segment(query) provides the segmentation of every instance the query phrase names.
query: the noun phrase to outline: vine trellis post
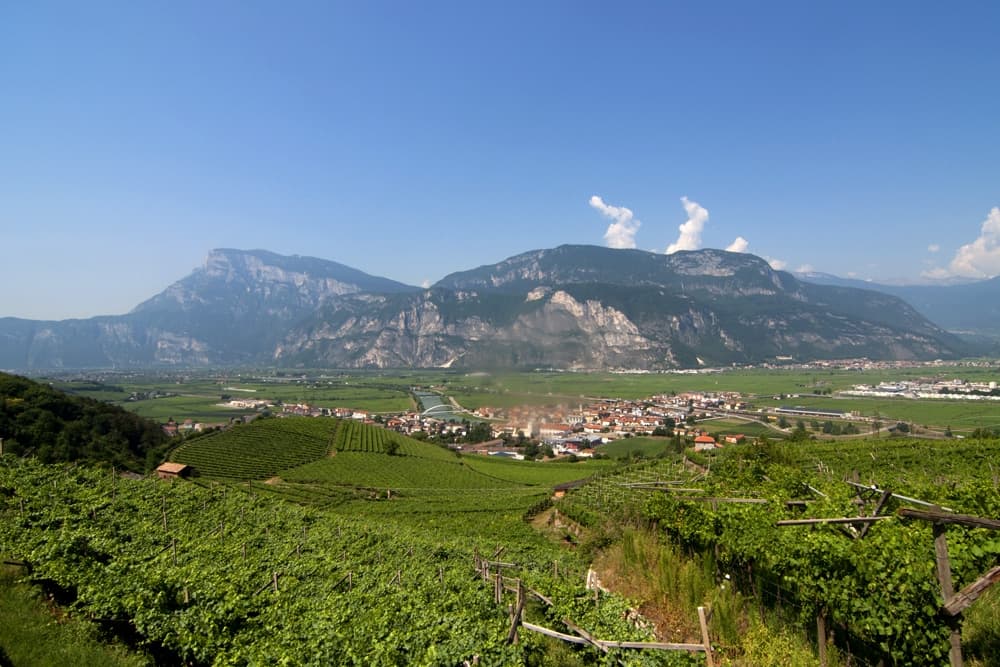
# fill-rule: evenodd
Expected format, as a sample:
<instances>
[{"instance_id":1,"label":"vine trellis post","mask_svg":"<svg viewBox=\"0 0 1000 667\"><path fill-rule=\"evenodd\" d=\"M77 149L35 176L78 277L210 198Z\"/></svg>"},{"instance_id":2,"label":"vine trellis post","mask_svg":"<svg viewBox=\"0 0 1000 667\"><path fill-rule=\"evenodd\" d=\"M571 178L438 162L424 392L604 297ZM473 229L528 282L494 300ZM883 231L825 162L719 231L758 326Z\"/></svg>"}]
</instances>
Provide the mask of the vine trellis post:
<instances>
[{"instance_id":1,"label":"vine trellis post","mask_svg":"<svg viewBox=\"0 0 1000 667\"><path fill-rule=\"evenodd\" d=\"M943 601L942 606L950 632L949 667L964 667L961 645L962 613L992 585L1000 582L1000 566L995 566L957 593L954 589L946 536L946 525L953 524L1000 531L1000 520L961 514L920 500L899 495L873 486L868 487L855 482L847 481L858 490L859 513L864 510L865 502L860 492L865 491L880 494L871 516L785 520L775 522L777 526L829 524L849 524L854 532L844 531L847 536L856 539L864 538L871 523L893 517L881 514L890 498L895 498L927 507L927 509L900 508L895 514L905 520L919 520L931 522L934 540L936 573ZM821 665L826 665L826 626L824 612L817 614L817 637ZM854 526L861 526L860 531Z\"/></svg>"},{"instance_id":2,"label":"vine trellis post","mask_svg":"<svg viewBox=\"0 0 1000 667\"><path fill-rule=\"evenodd\" d=\"M939 509L921 510L902 508L897 512L903 519L913 519L931 522L935 545L936 570L943 600L943 609L947 615L950 632L950 645L949 658L951 667L962 667L964 663L961 648L961 623L963 611L973 603L987 588L1000 581L1000 566L994 567L957 593L954 591L946 535L946 526L952 524L996 530L1000 530L1000 521L991 519L943 511Z\"/></svg>"}]
</instances>

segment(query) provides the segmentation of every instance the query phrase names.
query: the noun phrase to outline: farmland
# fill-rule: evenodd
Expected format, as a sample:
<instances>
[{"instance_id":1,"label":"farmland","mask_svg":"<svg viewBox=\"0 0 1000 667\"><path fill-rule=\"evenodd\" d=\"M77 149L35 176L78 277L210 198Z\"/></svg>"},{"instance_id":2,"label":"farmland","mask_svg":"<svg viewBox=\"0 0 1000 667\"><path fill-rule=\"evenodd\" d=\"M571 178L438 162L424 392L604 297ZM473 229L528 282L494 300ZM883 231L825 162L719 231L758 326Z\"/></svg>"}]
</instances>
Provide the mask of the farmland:
<instances>
[{"instance_id":1,"label":"farmland","mask_svg":"<svg viewBox=\"0 0 1000 667\"><path fill-rule=\"evenodd\" d=\"M0 459L0 553L13 560L31 559L32 575L74 592L73 606L97 617L119 619L176 660L195 664L268 662L281 655L299 664L456 664L478 655L486 664L593 663L598 656L583 649L569 651L526 631L517 645L504 642L510 622L506 607L493 604L493 588L470 576L474 553L501 553L528 585L554 599L554 606L531 605L525 620L560 629L565 617L597 636L650 640L651 632L624 621L629 602L614 593L583 593L584 573L591 564L616 583L629 566L635 581L656 572L692 572L685 594L665 574L632 590L645 599L656 589L675 616L697 618L693 604L717 610L708 625L719 652L740 665L742 631L765 608L764 638L777 627L796 627L824 604L835 627L853 628L831 651L851 654L859 665L883 655L906 664L936 665L943 645L935 607L930 529L889 519L858 546L833 532L775 530L773 519L796 514L760 505L709 505L642 486L671 480L710 496L746 496L770 504L792 499L808 504L811 517L854 512L846 475L970 512L989 515L1000 510L992 464L1000 455L1000 441L927 441L875 438L840 442L776 442L727 448L713 455L710 476L689 469L674 455L623 465L611 460L536 463L465 455L348 419L270 418L189 440L172 457L192 461L200 475L188 483L121 480L106 470L38 464L9 456ZM1000 558L1000 541L969 530L949 533L959 586ZM988 655L993 627L987 599L965 625L970 657ZM830 601L856 599L856 585L912 590L896 599L874 599L868 610ZM702 657L646 652L617 655L644 664L705 664ZM630 438L615 443L658 456L670 438ZM666 566L648 564L675 547L706 561L694 567L675 554ZM827 552L852 563L861 580L838 575ZM904 636L878 618L903 617L921 636ZM552 486L574 480L588 480L562 500L552 501ZM765 594L751 606L754 587L782 587L782 603ZM671 638L698 641L698 626L680 624ZM902 556L914 565L901 574L884 560ZM539 531L526 521L540 512L555 512ZM717 586L722 572L737 573L732 589ZM806 483L827 496L806 496Z\"/></svg>"},{"instance_id":2,"label":"farmland","mask_svg":"<svg viewBox=\"0 0 1000 667\"><path fill-rule=\"evenodd\" d=\"M595 398L641 399L655 395L696 391L733 391L742 393L757 407L791 404L857 412L861 415L930 426L942 430L949 425L955 433L968 433L978 427L1000 427L1000 406L956 400L940 401L813 396L817 392L828 394L862 383L872 384L932 377L960 377L972 381L996 381L1000 376L995 365L973 362L952 366L922 366L871 370L746 368L693 374L640 374L553 372L490 373L434 370L364 371L304 371L292 374L271 370L219 373L173 373L146 375L105 373L90 377L64 376L51 378L57 387L116 403L139 414L164 421L169 417L214 422L225 421L242 411L218 406L224 396L235 398L259 398L291 404L304 403L317 407L362 409L374 412L399 412L416 408L410 390L415 386L430 388L471 410L486 406L493 408L575 406ZM127 400L133 392L156 392L177 394L169 397L134 401Z\"/></svg>"}]
</instances>

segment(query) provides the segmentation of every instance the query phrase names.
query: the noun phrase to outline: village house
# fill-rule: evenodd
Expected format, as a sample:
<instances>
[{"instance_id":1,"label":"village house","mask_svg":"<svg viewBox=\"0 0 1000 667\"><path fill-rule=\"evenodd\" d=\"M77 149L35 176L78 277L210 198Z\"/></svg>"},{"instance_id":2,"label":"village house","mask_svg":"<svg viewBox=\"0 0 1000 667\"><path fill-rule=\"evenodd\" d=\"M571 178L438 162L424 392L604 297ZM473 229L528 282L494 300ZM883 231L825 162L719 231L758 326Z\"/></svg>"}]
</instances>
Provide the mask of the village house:
<instances>
[{"instance_id":1,"label":"village house","mask_svg":"<svg viewBox=\"0 0 1000 667\"><path fill-rule=\"evenodd\" d=\"M718 447L714 438L708 435L703 434L695 437L694 441L695 445L695 451L701 451L712 450Z\"/></svg>"}]
</instances>

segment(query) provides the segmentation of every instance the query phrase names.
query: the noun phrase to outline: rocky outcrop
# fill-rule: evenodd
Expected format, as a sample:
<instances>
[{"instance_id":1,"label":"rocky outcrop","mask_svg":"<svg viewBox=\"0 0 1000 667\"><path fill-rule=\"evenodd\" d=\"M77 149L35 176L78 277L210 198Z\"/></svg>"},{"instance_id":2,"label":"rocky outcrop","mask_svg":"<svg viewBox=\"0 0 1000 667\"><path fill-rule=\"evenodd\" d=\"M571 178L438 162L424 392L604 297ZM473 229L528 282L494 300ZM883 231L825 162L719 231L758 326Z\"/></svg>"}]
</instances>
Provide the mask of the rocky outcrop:
<instances>
[{"instance_id":1,"label":"rocky outcrop","mask_svg":"<svg viewBox=\"0 0 1000 667\"><path fill-rule=\"evenodd\" d=\"M345 367L483 367L597 369L658 369L766 361L779 356L803 359L865 356L886 359L950 358L966 352L961 343L895 297L857 289L803 283L754 256L712 250L663 254L580 245L527 252L495 264L447 276L431 289L420 290L320 259L282 256L262 251L215 250L195 272L123 316L54 322L0 319L0 367L11 369L263 364Z\"/></svg>"}]
</instances>

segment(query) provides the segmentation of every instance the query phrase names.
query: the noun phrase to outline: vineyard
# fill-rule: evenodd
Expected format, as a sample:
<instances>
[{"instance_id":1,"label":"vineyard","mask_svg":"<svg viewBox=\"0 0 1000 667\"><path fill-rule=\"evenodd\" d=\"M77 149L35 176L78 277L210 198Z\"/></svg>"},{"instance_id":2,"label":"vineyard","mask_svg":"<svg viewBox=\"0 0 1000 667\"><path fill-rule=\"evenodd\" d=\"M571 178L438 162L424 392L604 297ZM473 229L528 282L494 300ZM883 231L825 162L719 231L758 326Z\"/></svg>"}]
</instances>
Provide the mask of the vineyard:
<instances>
[{"instance_id":1,"label":"vineyard","mask_svg":"<svg viewBox=\"0 0 1000 667\"><path fill-rule=\"evenodd\" d=\"M216 485L123 480L107 472L71 466L48 466L9 457L0 458L0 543L5 558L23 561L32 580L41 582L64 604L115 631L136 635L139 645L162 661L196 664L403 665L408 664L520 664L540 660L551 648L543 637L524 633L518 643L508 643L509 614L494 603L492 590L472 576L474 553L501 554L523 585L546 592L550 606L532 605L524 614L534 622L557 626L566 617L599 636L638 640L650 638L650 633L626 621L627 602L610 595L584 592L581 562L539 539L524 539L525 524L497 523L483 539L454 538L448 531L430 532L391 521L379 522L300 507L258 493L255 485ZM626 658L634 664L664 664L654 654L631 652Z\"/></svg>"},{"instance_id":2,"label":"vineyard","mask_svg":"<svg viewBox=\"0 0 1000 667\"><path fill-rule=\"evenodd\" d=\"M185 442L172 453L171 460L191 465L203 476L238 480L263 479L276 475L280 471L325 456L331 447L340 422L336 420L296 417L292 418L258 420L246 425L239 425L224 431L216 432Z\"/></svg>"},{"instance_id":3,"label":"vineyard","mask_svg":"<svg viewBox=\"0 0 1000 667\"><path fill-rule=\"evenodd\" d=\"M830 640L859 664L930 665L949 664L950 635L961 635L967 651L991 664L1000 642L984 643L983 636L998 637L997 618L967 624L962 635L962 613L942 612L941 557L946 558L949 582L955 589L1000 579L1000 532L976 527L962 516L1000 518L1000 480L992 468L1000 458L998 441L966 442L947 451L940 442L865 440L826 446L814 443L757 445L724 450L711 461L711 471L698 471L671 461L638 464L603 475L557 504L560 512L584 525L600 525L609 519L651 522L670 542L690 553L706 555L719 581L732 581L740 592L764 605L782 609L791 622L828 627ZM933 525L913 509L947 507ZM849 484L855 470L864 484Z\"/></svg>"},{"instance_id":4,"label":"vineyard","mask_svg":"<svg viewBox=\"0 0 1000 667\"><path fill-rule=\"evenodd\" d=\"M453 462L457 459L453 453L441 447L412 439L393 431L348 420L341 423L334 446L335 451L387 454L391 452L400 455Z\"/></svg>"}]
</instances>

